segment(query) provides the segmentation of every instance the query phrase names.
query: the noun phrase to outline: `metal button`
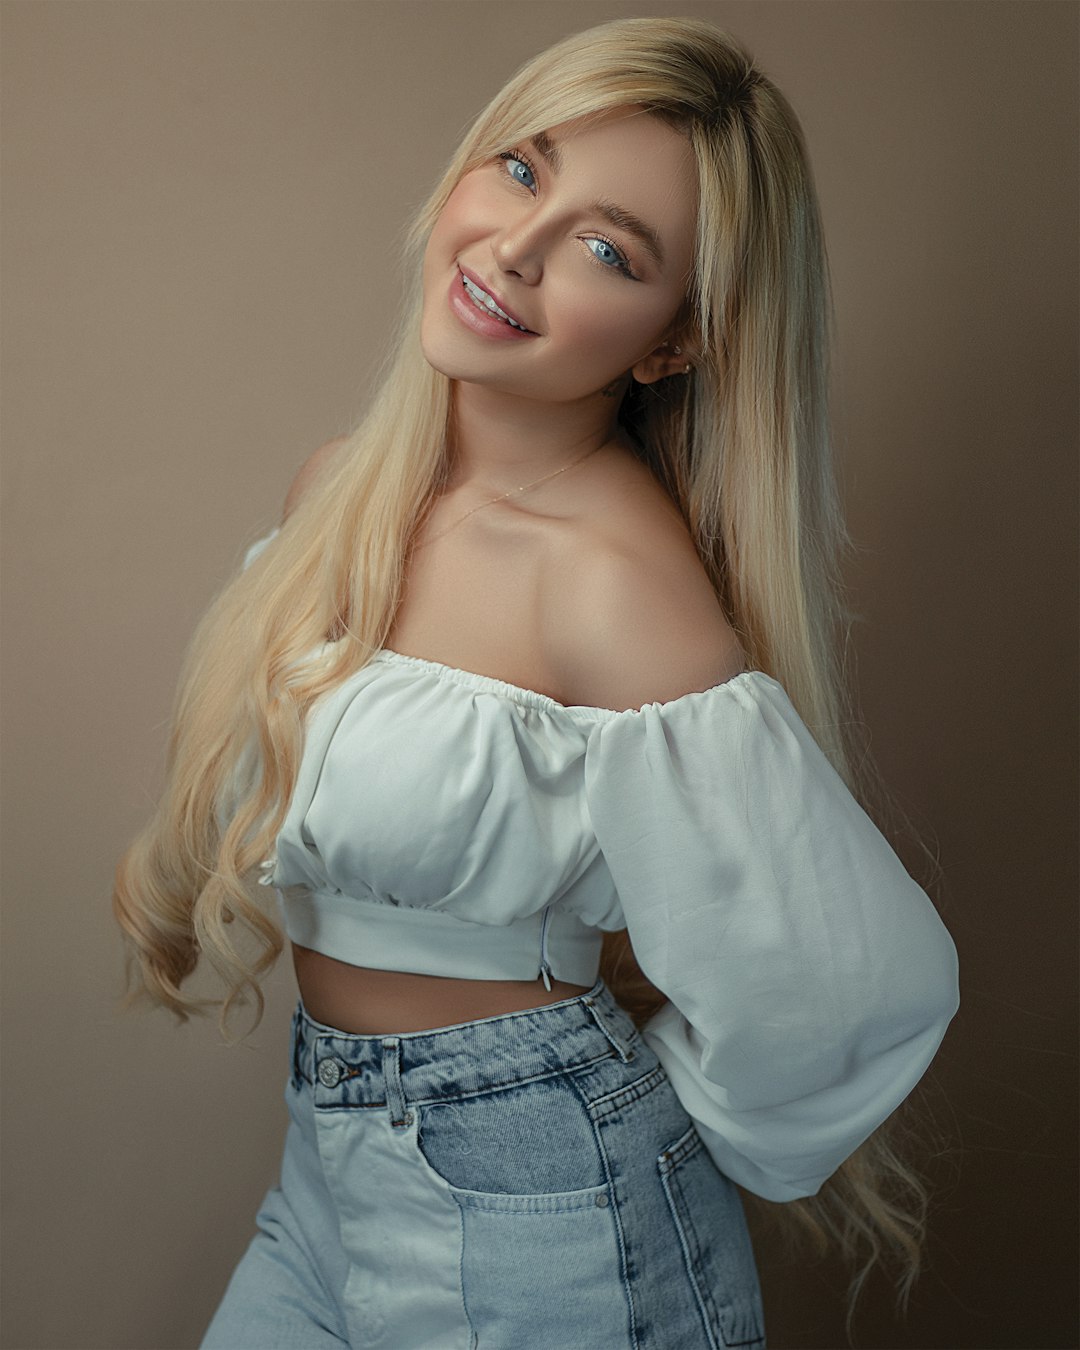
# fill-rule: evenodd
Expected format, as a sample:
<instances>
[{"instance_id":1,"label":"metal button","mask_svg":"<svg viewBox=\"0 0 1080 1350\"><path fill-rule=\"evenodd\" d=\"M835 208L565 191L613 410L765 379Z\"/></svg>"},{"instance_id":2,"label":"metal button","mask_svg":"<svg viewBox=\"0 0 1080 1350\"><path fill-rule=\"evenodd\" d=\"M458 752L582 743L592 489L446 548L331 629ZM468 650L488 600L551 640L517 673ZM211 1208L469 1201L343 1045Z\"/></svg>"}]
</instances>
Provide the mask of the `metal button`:
<instances>
[{"instance_id":1,"label":"metal button","mask_svg":"<svg viewBox=\"0 0 1080 1350\"><path fill-rule=\"evenodd\" d=\"M609 1202L609 1196L605 1193L601 1193L596 1196L595 1202L597 1206L602 1207L606 1206Z\"/></svg>"},{"instance_id":2,"label":"metal button","mask_svg":"<svg viewBox=\"0 0 1080 1350\"><path fill-rule=\"evenodd\" d=\"M317 1066L317 1075L321 1083L328 1088L335 1087L340 1081L343 1075L342 1065L333 1058L323 1058Z\"/></svg>"}]
</instances>

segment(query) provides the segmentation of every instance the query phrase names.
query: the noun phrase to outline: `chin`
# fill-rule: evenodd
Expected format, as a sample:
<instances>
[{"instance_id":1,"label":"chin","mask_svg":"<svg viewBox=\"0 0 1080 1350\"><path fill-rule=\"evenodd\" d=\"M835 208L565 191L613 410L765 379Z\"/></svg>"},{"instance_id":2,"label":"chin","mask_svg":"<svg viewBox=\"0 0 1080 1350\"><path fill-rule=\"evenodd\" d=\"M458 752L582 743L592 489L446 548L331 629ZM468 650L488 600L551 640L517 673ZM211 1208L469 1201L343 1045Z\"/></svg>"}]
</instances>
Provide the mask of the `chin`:
<instances>
[{"instance_id":1,"label":"chin","mask_svg":"<svg viewBox=\"0 0 1080 1350\"><path fill-rule=\"evenodd\" d=\"M419 349L428 365L448 378L469 383L486 384L491 382L490 373L483 370L483 357L475 353L463 354L462 343L441 329L440 325L433 323L430 327L426 321L421 321Z\"/></svg>"},{"instance_id":2,"label":"chin","mask_svg":"<svg viewBox=\"0 0 1080 1350\"><path fill-rule=\"evenodd\" d=\"M419 337L419 344L423 357L432 368L451 378L457 378L456 364L445 338L436 332L433 336L430 331L431 323L426 318L422 318Z\"/></svg>"},{"instance_id":3,"label":"chin","mask_svg":"<svg viewBox=\"0 0 1080 1350\"><path fill-rule=\"evenodd\" d=\"M452 380L467 380L471 378L469 373L463 369L460 360L456 360L441 344L428 342L421 339L420 346L422 355L430 367Z\"/></svg>"}]
</instances>

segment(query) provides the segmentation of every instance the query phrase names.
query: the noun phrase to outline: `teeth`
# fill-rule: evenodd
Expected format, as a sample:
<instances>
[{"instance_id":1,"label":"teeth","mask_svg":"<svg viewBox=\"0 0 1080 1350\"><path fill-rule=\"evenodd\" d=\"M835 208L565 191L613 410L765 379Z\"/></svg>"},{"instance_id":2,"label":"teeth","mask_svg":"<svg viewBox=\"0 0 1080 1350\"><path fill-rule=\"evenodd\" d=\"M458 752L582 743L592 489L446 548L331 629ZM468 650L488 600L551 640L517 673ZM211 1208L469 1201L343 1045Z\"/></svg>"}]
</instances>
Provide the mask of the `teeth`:
<instances>
[{"instance_id":1,"label":"teeth","mask_svg":"<svg viewBox=\"0 0 1080 1350\"><path fill-rule=\"evenodd\" d=\"M478 305L514 327L522 331L528 331L503 311L489 295L463 274L463 283L467 292Z\"/></svg>"}]
</instances>

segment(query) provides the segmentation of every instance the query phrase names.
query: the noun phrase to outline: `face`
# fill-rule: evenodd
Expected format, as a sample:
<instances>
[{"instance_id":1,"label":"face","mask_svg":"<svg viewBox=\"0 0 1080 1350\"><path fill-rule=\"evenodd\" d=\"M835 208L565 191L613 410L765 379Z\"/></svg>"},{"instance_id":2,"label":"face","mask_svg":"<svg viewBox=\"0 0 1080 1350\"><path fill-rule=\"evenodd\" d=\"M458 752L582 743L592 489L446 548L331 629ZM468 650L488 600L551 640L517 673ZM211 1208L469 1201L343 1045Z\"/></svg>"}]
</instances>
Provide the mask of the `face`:
<instances>
[{"instance_id":1,"label":"face","mask_svg":"<svg viewBox=\"0 0 1080 1350\"><path fill-rule=\"evenodd\" d=\"M567 401L591 396L631 370L645 382L669 371L654 367L662 357L683 366L667 349L649 359L664 342L681 340L673 328L686 295L692 266L697 194L693 159L688 141L675 129L634 107L559 125L506 151L463 177L450 196L430 236L424 259L421 344L428 363L451 378L546 401ZM477 286L529 331L522 332L475 302Z\"/></svg>"}]
</instances>

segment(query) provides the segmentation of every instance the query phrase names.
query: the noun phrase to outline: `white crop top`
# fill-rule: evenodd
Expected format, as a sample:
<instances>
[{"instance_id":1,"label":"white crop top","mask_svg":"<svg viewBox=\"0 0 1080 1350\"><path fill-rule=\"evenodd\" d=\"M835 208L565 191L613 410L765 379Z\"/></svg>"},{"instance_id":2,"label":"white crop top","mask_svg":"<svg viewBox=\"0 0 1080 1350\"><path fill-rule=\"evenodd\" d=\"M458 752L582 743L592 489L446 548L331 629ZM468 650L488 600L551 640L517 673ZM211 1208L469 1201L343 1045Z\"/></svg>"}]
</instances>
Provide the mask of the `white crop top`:
<instances>
[{"instance_id":1,"label":"white crop top","mask_svg":"<svg viewBox=\"0 0 1080 1350\"><path fill-rule=\"evenodd\" d=\"M477 979L556 979L590 987L597 978L602 932L626 928L643 974L669 999L642 1029L717 1165L738 1184L773 1201L811 1195L910 1092L929 1065L959 1004L957 951L934 906L836 773L776 679L750 670L703 691L625 711L570 705L495 678L384 649L311 708L296 789L261 883L276 887L286 932L293 941L354 965ZM247 550L246 567L276 531Z\"/></svg>"}]
</instances>

